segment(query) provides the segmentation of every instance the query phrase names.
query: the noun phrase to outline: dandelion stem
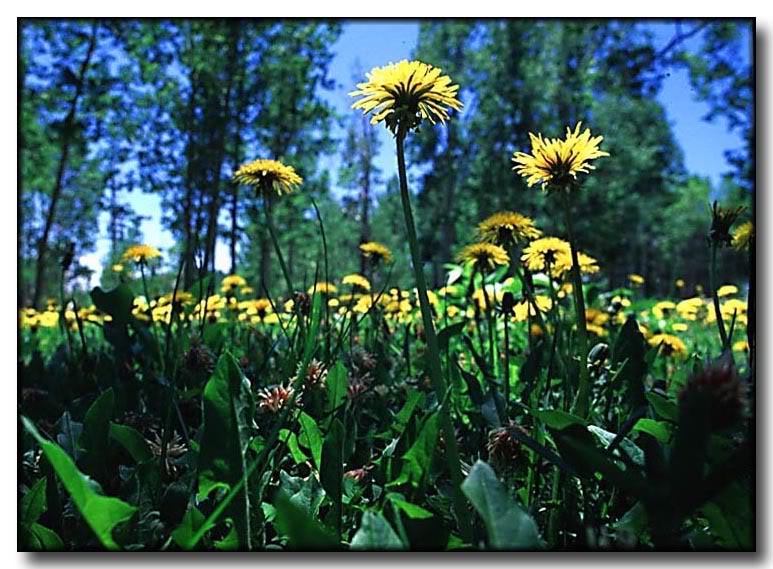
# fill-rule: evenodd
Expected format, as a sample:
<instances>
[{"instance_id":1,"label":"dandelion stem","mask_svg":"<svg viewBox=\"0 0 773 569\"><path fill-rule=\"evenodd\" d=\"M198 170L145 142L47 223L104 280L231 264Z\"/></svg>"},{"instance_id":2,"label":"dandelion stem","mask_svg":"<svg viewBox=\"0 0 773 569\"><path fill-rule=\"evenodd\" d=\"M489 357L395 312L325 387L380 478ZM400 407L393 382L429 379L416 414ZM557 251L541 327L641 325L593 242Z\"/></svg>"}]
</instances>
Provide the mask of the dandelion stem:
<instances>
[{"instance_id":1,"label":"dandelion stem","mask_svg":"<svg viewBox=\"0 0 773 569\"><path fill-rule=\"evenodd\" d=\"M465 499L461 491L462 475L455 431L450 416L447 404L442 404L446 399L446 386L442 370L437 339L434 328L425 279L423 273L408 188L404 152L404 140L407 132L405 126L401 125L396 136L396 146L401 197L412 261L416 282L428 351L429 370L438 402L441 402L440 419L447 450L448 465L452 481L454 508L461 535L465 541L472 541L472 529Z\"/></svg>"},{"instance_id":2,"label":"dandelion stem","mask_svg":"<svg viewBox=\"0 0 773 569\"><path fill-rule=\"evenodd\" d=\"M723 353L729 346L728 336L726 332L716 285L717 245L713 240L711 246L711 252L710 281L711 294L713 299L713 304L715 311L716 319L722 345Z\"/></svg>"},{"instance_id":3,"label":"dandelion stem","mask_svg":"<svg viewBox=\"0 0 773 569\"><path fill-rule=\"evenodd\" d=\"M573 406L573 411L584 418L588 412L590 393L590 380L587 365L588 346L584 299L582 285L582 280L577 247L572 228L569 192L563 192L565 219L572 260L573 296L575 301L576 317L578 331L579 381L578 391Z\"/></svg>"}]
</instances>

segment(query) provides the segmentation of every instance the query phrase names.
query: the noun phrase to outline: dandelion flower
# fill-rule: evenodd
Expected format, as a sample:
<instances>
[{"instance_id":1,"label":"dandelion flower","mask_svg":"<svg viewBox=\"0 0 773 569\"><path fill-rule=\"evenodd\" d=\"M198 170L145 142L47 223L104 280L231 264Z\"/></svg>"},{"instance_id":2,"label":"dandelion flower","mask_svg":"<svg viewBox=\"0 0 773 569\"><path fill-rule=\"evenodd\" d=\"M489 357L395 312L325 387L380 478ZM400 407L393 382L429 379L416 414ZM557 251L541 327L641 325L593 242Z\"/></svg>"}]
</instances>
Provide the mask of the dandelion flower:
<instances>
[{"instance_id":1,"label":"dandelion flower","mask_svg":"<svg viewBox=\"0 0 773 569\"><path fill-rule=\"evenodd\" d=\"M643 285L645 281L644 277L638 274L633 273L628 275L628 279L631 284L635 286L639 286Z\"/></svg>"},{"instance_id":2,"label":"dandelion flower","mask_svg":"<svg viewBox=\"0 0 773 569\"><path fill-rule=\"evenodd\" d=\"M680 278L676 280L675 283L676 288L680 289L684 287L685 285L685 280Z\"/></svg>"},{"instance_id":3,"label":"dandelion flower","mask_svg":"<svg viewBox=\"0 0 773 569\"><path fill-rule=\"evenodd\" d=\"M670 301L661 301L656 303L651 310L653 315L658 319L664 319L669 315L670 311L675 310L677 306L674 302Z\"/></svg>"},{"instance_id":4,"label":"dandelion flower","mask_svg":"<svg viewBox=\"0 0 773 569\"><path fill-rule=\"evenodd\" d=\"M682 340L676 336L668 334L661 334L654 334L648 341L650 345L657 348L662 355L669 356L683 357L687 355L688 351L686 346Z\"/></svg>"},{"instance_id":5,"label":"dandelion flower","mask_svg":"<svg viewBox=\"0 0 773 569\"><path fill-rule=\"evenodd\" d=\"M520 152L514 153L512 160L516 165L513 169L526 179L529 187L541 182L544 190L555 189L568 189L576 179L578 173L588 173L595 168L590 161L610 154L599 149L599 144L604 140L602 136L591 137L590 129L580 132L582 122L578 122L574 131L567 127L565 139L557 139L543 138L541 134L536 135L529 133L532 145L531 154Z\"/></svg>"},{"instance_id":6,"label":"dandelion flower","mask_svg":"<svg viewBox=\"0 0 773 569\"><path fill-rule=\"evenodd\" d=\"M506 247L519 243L532 240L540 237L542 232L536 228L532 219L516 212L504 211L495 213L487 218L478 225L477 232L481 241Z\"/></svg>"},{"instance_id":7,"label":"dandelion flower","mask_svg":"<svg viewBox=\"0 0 773 569\"><path fill-rule=\"evenodd\" d=\"M333 294L337 293L337 287L331 283L327 282L317 282L316 284L311 286L308 290L308 294L312 295L315 291L320 294Z\"/></svg>"},{"instance_id":8,"label":"dandelion flower","mask_svg":"<svg viewBox=\"0 0 773 569\"><path fill-rule=\"evenodd\" d=\"M534 317L536 316L534 306L530 301L525 299L515 304L514 309L514 319L519 322L526 321L529 316ZM541 295L537 295L534 300L534 304L536 304L537 309L542 313L548 312L552 306L552 300L547 296Z\"/></svg>"},{"instance_id":9,"label":"dandelion flower","mask_svg":"<svg viewBox=\"0 0 773 569\"><path fill-rule=\"evenodd\" d=\"M233 179L236 183L255 186L257 191L267 196L274 192L279 195L292 193L303 181L292 166L288 166L276 160L259 159L240 166L234 174Z\"/></svg>"},{"instance_id":10,"label":"dandelion flower","mask_svg":"<svg viewBox=\"0 0 773 569\"><path fill-rule=\"evenodd\" d=\"M510 262L508 255L504 248L488 243L475 243L465 247L458 253L457 258L458 262L472 263L475 268L482 271L495 268L498 265L506 265Z\"/></svg>"},{"instance_id":11,"label":"dandelion flower","mask_svg":"<svg viewBox=\"0 0 773 569\"><path fill-rule=\"evenodd\" d=\"M744 207L734 207L728 208L721 206L715 201L712 206L712 222L709 233L709 240L719 247L730 245L733 239L730 233L730 229L740 215L745 209Z\"/></svg>"},{"instance_id":12,"label":"dandelion flower","mask_svg":"<svg viewBox=\"0 0 773 569\"><path fill-rule=\"evenodd\" d=\"M116 273L120 273L123 272L124 268L124 265L119 263L112 265L111 270Z\"/></svg>"},{"instance_id":13,"label":"dandelion flower","mask_svg":"<svg viewBox=\"0 0 773 569\"><path fill-rule=\"evenodd\" d=\"M231 292L237 288L241 288L246 286L246 280L242 276L236 275L229 275L224 277L221 283L221 292L226 293Z\"/></svg>"},{"instance_id":14,"label":"dandelion flower","mask_svg":"<svg viewBox=\"0 0 773 569\"><path fill-rule=\"evenodd\" d=\"M543 271L549 266L553 267L560 256L571 256L571 251L569 243L557 237L544 237L533 241L524 249L521 259L524 264L530 271L535 272Z\"/></svg>"},{"instance_id":15,"label":"dandelion flower","mask_svg":"<svg viewBox=\"0 0 773 569\"><path fill-rule=\"evenodd\" d=\"M133 245L127 248L122 257L123 262L136 262L134 263L146 262L150 259L161 257L160 251L153 247L145 244L136 244L138 245Z\"/></svg>"},{"instance_id":16,"label":"dandelion flower","mask_svg":"<svg viewBox=\"0 0 773 569\"><path fill-rule=\"evenodd\" d=\"M732 246L739 250L748 250L751 242L755 238L753 222L747 221L737 227L732 236Z\"/></svg>"},{"instance_id":17,"label":"dandelion flower","mask_svg":"<svg viewBox=\"0 0 773 569\"><path fill-rule=\"evenodd\" d=\"M717 296L720 297L730 296L738 293L738 288L733 285L722 285L717 291Z\"/></svg>"},{"instance_id":18,"label":"dandelion flower","mask_svg":"<svg viewBox=\"0 0 773 569\"><path fill-rule=\"evenodd\" d=\"M359 247L365 257L371 260L375 263L382 262L388 263L392 262L393 258L392 254L389 248L382 244L377 242L367 242L360 245Z\"/></svg>"},{"instance_id":19,"label":"dandelion flower","mask_svg":"<svg viewBox=\"0 0 773 569\"><path fill-rule=\"evenodd\" d=\"M367 75L367 81L357 84L357 90L350 92L350 96L359 98L351 107L355 109L360 109L366 114L372 113L371 125L384 121L387 127L396 135L400 123L408 130L418 127L422 119L428 119L433 125L438 121L444 123L449 117L449 109L460 110L463 105L457 98L459 86L453 85L450 77L441 74L442 70L422 62L402 60L403 61L372 69Z\"/></svg>"},{"instance_id":20,"label":"dandelion flower","mask_svg":"<svg viewBox=\"0 0 773 569\"><path fill-rule=\"evenodd\" d=\"M556 256L555 262L552 267L552 274L555 278L559 278L570 271L573 265L571 253L562 253ZM582 252L578 252L578 258L581 274L594 274L599 272L599 267L596 259Z\"/></svg>"},{"instance_id":21,"label":"dandelion flower","mask_svg":"<svg viewBox=\"0 0 773 569\"><path fill-rule=\"evenodd\" d=\"M353 285L352 286L366 291L370 291L371 287L370 283L368 279L358 274L351 274L345 276L342 280L343 284Z\"/></svg>"}]
</instances>

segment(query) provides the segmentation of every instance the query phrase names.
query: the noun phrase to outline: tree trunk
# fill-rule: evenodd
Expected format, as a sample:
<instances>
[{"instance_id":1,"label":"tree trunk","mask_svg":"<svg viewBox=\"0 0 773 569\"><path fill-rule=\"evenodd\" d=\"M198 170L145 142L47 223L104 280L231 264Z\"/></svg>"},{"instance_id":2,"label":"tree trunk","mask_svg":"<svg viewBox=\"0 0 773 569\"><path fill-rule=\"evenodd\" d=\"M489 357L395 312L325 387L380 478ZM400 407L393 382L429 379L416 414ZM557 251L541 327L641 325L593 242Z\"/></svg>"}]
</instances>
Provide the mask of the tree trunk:
<instances>
[{"instance_id":1,"label":"tree trunk","mask_svg":"<svg viewBox=\"0 0 773 569\"><path fill-rule=\"evenodd\" d=\"M81 65L77 78L76 91L71 101L70 106L63 125L62 138L62 148L52 195L45 221L43 232L38 244L34 292L32 302L32 306L38 306L43 286L43 277L49 245L48 242L55 218L57 206L60 199L72 140L72 134L78 103L83 93L86 74L96 45L96 37L98 26L96 19L93 24L86 55Z\"/></svg>"}]
</instances>

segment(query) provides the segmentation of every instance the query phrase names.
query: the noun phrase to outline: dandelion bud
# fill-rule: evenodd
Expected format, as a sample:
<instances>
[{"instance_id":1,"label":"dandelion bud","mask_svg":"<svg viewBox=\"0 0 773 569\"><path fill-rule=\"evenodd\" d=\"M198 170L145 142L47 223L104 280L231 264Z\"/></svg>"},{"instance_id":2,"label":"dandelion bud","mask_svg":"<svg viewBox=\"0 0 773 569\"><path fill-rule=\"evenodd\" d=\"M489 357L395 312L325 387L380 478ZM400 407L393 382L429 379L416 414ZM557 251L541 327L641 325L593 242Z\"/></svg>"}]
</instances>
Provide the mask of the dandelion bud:
<instances>
[{"instance_id":1,"label":"dandelion bud","mask_svg":"<svg viewBox=\"0 0 773 569\"><path fill-rule=\"evenodd\" d=\"M293 301L293 305L298 314L302 316L308 316L311 311L311 300L309 294L299 291L294 294Z\"/></svg>"},{"instance_id":2,"label":"dandelion bud","mask_svg":"<svg viewBox=\"0 0 773 569\"><path fill-rule=\"evenodd\" d=\"M491 432L486 446L489 456L489 461L496 469L509 469L514 468L523 451L522 444L517 438L513 436L512 431L515 430L527 435L528 433L525 429L511 420L506 426L495 430Z\"/></svg>"},{"instance_id":3,"label":"dandelion bud","mask_svg":"<svg viewBox=\"0 0 773 569\"><path fill-rule=\"evenodd\" d=\"M732 243L732 237L730 230L732 226L744 209L743 207L731 208L724 208L715 201L712 207L712 222L708 237L709 241L719 247L728 246Z\"/></svg>"},{"instance_id":4,"label":"dandelion bud","mask_svg":"<svg viewBox=\"0 0 773 569\"><path fill-rule=\"evenodd\" d=\"M508 291L504 293L502 298L501 309L502 313L507 316L513 316L514 312L515 302L513 293Z\"/></svg>"}]
</instances>

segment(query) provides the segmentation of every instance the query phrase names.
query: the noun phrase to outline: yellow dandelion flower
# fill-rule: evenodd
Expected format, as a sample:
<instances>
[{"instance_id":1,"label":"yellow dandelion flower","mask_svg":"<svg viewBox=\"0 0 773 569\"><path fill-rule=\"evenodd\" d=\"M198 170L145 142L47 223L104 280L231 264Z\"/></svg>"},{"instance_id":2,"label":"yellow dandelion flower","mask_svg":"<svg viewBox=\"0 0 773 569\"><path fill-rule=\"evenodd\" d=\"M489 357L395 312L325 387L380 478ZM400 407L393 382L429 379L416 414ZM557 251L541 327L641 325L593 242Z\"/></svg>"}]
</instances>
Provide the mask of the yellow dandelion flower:
<instances>
[{"instance_id":1,"label":"yellow dandelion flower","mask_svg":"<svg viewBox=\"0 0 773 569\"><path fill-rule=\"evenodd\" d=\"M733 285L722 285L717 291L717 296L721 298L721 297L730 296L738 293L738 288Z\"/></svg>"},{"instance_id":2,"label":"yellow dandelion flower","mask_svg":"<svg viewBox=\"0 0 773 569\"><path fill-rule=\"evenodd\" d=\"M755 237L754 226L752 221L748 221L738 226L732 235L732 246L739 250L748 250L751 242Z\"/></svg>"},{"instance_id":3,"label":"yellow dandelion flower","mask_svg":"<svg viewBox=\"0 0 773 569\"><path fill-rule=\"evenodd\" d=\"M543 138L541 134L536 135L529 133L532 145L531 154L520 152L514 153L512 160L517 165L512 169L525 178L529 187L542 182L543 190L558 189L568 189L577 178L577 173L588 173L595 168L590 161L610 154L599 149L599 144L604 140L602 136L591 137L590 128L580 133L582 123L578 122L574 131L567 127L565 139L557 139Z\"/></svg>"},{"instance_id":4,"label":"yellow dandelion flower","mask_svg":"<svg viewBox=\"0 0 773 569\"><path fill-rule=\"evenodd\" d=\"M334 284L327 282L317 282L316 284L311 286L308 290L308 294L313 294L315 291L320 294L333 294L337 293L337 288Z\"/></svg>"},{"instance_id":5,"label":"yellow dandelion flower","mask_svg":"<svg viewBox=\"0 0 773 569\"><path fill-rule=\"evenodd\" d=\"M292 166L288 166L276 160L258 159L238 167L232 178L238 184L255 186L257 191L265 196L269 196L273 193L280 195L292 193L303 181Z\"/></svg>"},{"instance_id":6,"label":"yellow dandelion flower","mask_svg":"<svg viewBox=\"0 0 773 569\"><path fill-rule=\"evenodd\" d=\"M552 274L555 278L559 278L570 271L573 265L571 254L566 252L556 255L555 262L552 266ZM578 258L581 274L594 274L599 272L599 267L596 259L582 252L578 252Z\"/></svg>"},{"instance_id":7,"label":"yellow dandelion flower","mask_svg":"<svg viewBox=\"0 0 773 569\"><path fill-rule=\"evenodd\" d=\"M477 232L481 241L506 247L519 243L532 240L540 237L542 232L536 228L532 219L516 212L504 211L495 213L487 218L478 225Z\"/></svg>"},{"instance_id":8,"label":"yellow dandelion flower","mask_svg":"<svg viewBox=\"0 0 773 569\"><path fill-rule=\"evenodd\" d=\"M689 328L687 324L683 323L675 323L672 325L672 329L676 332L686 332Z\"/></svg>"},{"instance_id":9,"label":"yellow dandelion flower","mask_svg":"<svg viewBox=\"0 0 773 569\"><path fill-rule=\"evenodd\" d=\"M537 272L546 270L548 266L554 267L558 258L564 256L568 256L570 260L569 263L571 266L571 251L569 243L557 237L543 237L533 241L524 249L521 260L530 272Z\"/></svg>"},{"instance_id":10,"label":"yellow dandelion flower","mask_svg":"<svg viewBox=\"0 0 773 569\"><path fill-rule=\"evenodd\" d=\"M393 133L397 133L398 125L402 124L407 131L418 126L423 118L434 124L438 120L443 123L449 118L449 109L460 110L463 105L457 98L459 86L453 85L450 77L441 74L442 70L422 62L402 60L382 67L376 67L366 74L367 81L357 84L357 90L350 92L350 96L360 98L352 105L352 109L360 109L366 114L372 113L371 124L376 124L383 121Z\"/></svg>"},{"instance_id":11,"label":"yellow dandelion flower","mask_svg":"<svg viewBox=\"0 0 773 569\"><path fill-rule=\"evenodd\" d=\"M606 336L608 333L602 326L595 324L586 324L586 328L587 332L594 334L595 336L602 337Z\"/></svg>"},{"instance_id":12,"label":"yellow dandelion flower","mask_svg":"<svg viewBox=\"0 0 773 569\"><path fill-rule=\"evenodd\" d=\"M365 257L376 263L380 262L391 263L393 259L390 249L381 243L371 241L361 244L359 247Z\"/></svg>"},{"instance_id":13,"label":"yellow dandelion flower","mask_svg":"<svg viewBox=\"0 0 773 569\"><path fill-rule=\"evenodd\" d=\"M486 311L487 303L493 306L501 303L505 292L496 289L495 285L486 285L485 289L488 298L483 297L483 289L475 289L472 294L472 298L476 303L481 311Z\"/></svg>"},{"instance_id":14,"label":"yellow dandelion flower","mask_svg":"<svg viewBox=\"0 0 773 569\"><path fill-rule=\"evenodd\" d=\"M648 341L650 345L658 349L660 354L667 356L683 357L687 355L688 351L686 346L682 340L676 336L668 334L654 334Z\"/></svg>"},{"instance_id":15,"label":"yellow dandelion flower","mask_svg":"<svg viewBox=\"0 0 773 569\"><path fill-rule=\"evenodd\" d=\"M361 275L357 274L351 274L345 276L342 280L343 284L350 285L356 288L359 288L366 291L370 291L371 287L370 283L367 278Z\"/></svg>"},{"instance_id":16,"label":"yellow dandelion flower","mask_svg":"<svg viewBox=\"0 0 773 569\"><path fill-rule=\"evenodd\" d=\"M525 321L527 320L528 316L536 317L536 312L533 304L526 299L525 299L515 304L514 309L514 320L518 322ZM537 295L534 300L538 310L542 313L548 312L552 306L552 300L547 296L541 295Z\"/></svg>"},{"instance_id":17,"label":"yellow dandelion flower","mask_svg":"<svg viewBox=\"0 0 773 569\"><path fill-rule=\"evenodd\" d=\"M748 341L744 340L739 340L734 343L732 347L733 352L734 351L741 352L748 352L749 350L749 346Z\"/></svg>"},{"instance_id":18,"label":"yellow dandelion flower","mask_svg":"<svg viewBox=\"0 0 773 569\"><path fill-rule=\"evenodd\" d=\"M671 311L676 309L677 305L671 301L660 301L653 306L651 310L652 314L658 319L662 319L668 316Z\"/></svg>"},{"instance_id":19,"label":"yellow dandelion flower","mask_svg":"<svg viewBox=\"0 0 773 569\"><path fill-rule=\"evenodd\" d=\"M701 311L705 310L704 302L700 297L693 297L679 302L676 307L676 310L680 317L686 320L695 321L698 317Z\"/></svg>"},{"instance_id":20,"label":"yellow dandelion flower","mask_svg":"<svg viewBox=\"0 0 773 569\"><path fill-rule=\"evenodd\" d=\"M240 289L240 293L244 296L248 296L252 294L254 294L254 289L248 286L244 286Z\"/></svg>"},{"instance_id":21,"label":"yellow dandelion flower","mask_svg":"<svg viewBox=\"0 0 773 569\"><path fill-rule=\"evenodd\" d=\"M488 243L476 243L464 247L457 255L457 261L467 263L472 263L475 269L483 271L494 268L498 265L507 265L509 262L509 257L505 249L499 246Z\"/></svg>"},{"instance_id":22,"label":"yellow dandelion flower","mask_svg":"<svg viewBox=\"0 0 773 569\"><path fill-rule=\"evenodd\" d=\"M136 262L134 263L146 262L150 259L161 257L160 251L153 247L145 244L136 244L127 248L122 257L123 262Z\"/></svg>"},{"instance_id":23,"label":"yellow dandelion flower","mask_svg":"<svg viewBox=\"0 0 773 569\"><path fill-rule=\"evenodd\" d=\"M645 281L644 277L638 274L634 273L628 275L628 279L631 284L635 286L639 286L644 285Z\"/></svg>"},{"instance_id":24,"label":"yellow dandelion flower","mask_svg":"<svg viewBox=\"0 0 773 569\"><path fill-rule=\"evenodd\" d=\"M229 275L223 278L221 282L221 292L226 293L233 291L235 289L245 287L247 284L245 279L241 276L233 274L235 275Z\"/></svg>"},{"instance_id":25,"label":"yellow dandelion flower","mask_svg":"<svg viewBox=\"0 0 773 569\"><path fill-rule=\"evenodd\" d=\"M111 270L116 273L120 273L124 271L124 265L119 263L112 265Z\"/></svg>"},{"instance_id":26,"label":"yellow dandelion flower","mask_svg":"<svg viewBox=\"0 0 773 569\"><path fill-rule=\"evenodd\" d=\"M680 278L676 280L675 283L676 288L680 289L684 287L685 285L685 280Z\"/></svg>"}]
</instances>

